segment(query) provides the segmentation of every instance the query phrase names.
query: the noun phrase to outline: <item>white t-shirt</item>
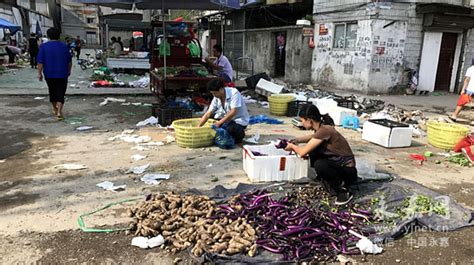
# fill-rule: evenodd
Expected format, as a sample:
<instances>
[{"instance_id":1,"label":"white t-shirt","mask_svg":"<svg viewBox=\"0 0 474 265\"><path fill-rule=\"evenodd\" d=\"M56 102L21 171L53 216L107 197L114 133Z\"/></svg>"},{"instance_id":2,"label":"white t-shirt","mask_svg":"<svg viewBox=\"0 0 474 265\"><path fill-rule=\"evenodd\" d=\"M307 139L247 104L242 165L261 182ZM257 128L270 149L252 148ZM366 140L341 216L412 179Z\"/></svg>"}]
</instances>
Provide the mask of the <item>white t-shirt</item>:
<instances>
[{"instance_id":1,"label":"white t-shirt","mask_svg":"<svg viewBox=\"0 0 474 265\"><path fill-rule=\"evenodd\" d=\"M210 105L209 110L214 114L214 118L218 119L222 118L234 108L238 109L237 110L237 114L231 119L238 124L243 126L247 126L249 122L249 114L244 100L242 96L238 90L230 87L226 87L225 90L226 95L225 106L222 106L222 101L218 98L214 97Z\"/></svg>"},{"instance_id":2,"label":"white t-shirt","mask_svg":"<svg viewBox=\"0 0 474 265\"><path fill-rule=\"evenodd\" d=\"M465 75L465 77L469 77L470 79L468 85L466 89L466 92L469 94L474 94L474 66L470 66L472 67L469 67Z\"/></svg>"}]
</instances>

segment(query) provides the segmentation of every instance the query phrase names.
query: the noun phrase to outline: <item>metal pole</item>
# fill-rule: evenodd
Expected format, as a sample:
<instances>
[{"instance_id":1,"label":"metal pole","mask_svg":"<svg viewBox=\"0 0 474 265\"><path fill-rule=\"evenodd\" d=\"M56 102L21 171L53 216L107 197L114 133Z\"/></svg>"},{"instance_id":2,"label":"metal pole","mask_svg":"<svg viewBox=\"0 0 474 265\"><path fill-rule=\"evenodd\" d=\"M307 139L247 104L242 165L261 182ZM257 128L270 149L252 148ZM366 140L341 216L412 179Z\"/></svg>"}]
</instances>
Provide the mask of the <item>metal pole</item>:
<instances>
[{"instance_id":1,"label":"metal pole","mask_svg":"<svg viewBox=\"0 0 474 265\"><path fill-rule=\"evenodd\" d=\"M162 16L163 34L163 45L165 45L164 47L166 48L166 28L165 23L164 6L164 0L162 0L162 11L161 9ZM164 57L164 82L166 82L167 70L166 66L167 62L167 56L165 51ZM165 50L166 52L166 49L164 49Z\"/></svg>"},{"instance_id":2,"label":"metal pole","mask_svg":"<svg viewBox=\"0 0 474 265\"><path fill-rule=\"evenodd\" d=\"M161 12L163 31L163 43L161 44L165 45L164 63L164 68L163 87L163 94L165 93L164 90L166 89L167 79L167 65L166 67L167 62L166 45L167 40L166 33L165 17L164 12L164 0L162 0L162 8Z\"/></svg>"}]
</instances>

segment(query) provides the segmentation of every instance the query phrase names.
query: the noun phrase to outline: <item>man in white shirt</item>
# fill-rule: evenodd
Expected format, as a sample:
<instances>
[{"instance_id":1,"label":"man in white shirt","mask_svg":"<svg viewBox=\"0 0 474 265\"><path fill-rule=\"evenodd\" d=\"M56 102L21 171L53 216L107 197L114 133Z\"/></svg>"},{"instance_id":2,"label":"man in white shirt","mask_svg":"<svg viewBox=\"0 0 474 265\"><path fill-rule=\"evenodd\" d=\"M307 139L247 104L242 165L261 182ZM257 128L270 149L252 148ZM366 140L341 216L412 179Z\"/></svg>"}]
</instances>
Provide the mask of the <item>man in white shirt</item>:
<instances>
[{"instance_id":1,"label":"man in white shirt","mask_svg":"<svg viewBox=\"0 0 474 265\"><path fill-rule=\"evenodd\" d=\"M462 109L465 105L472 101L472 97L474 94L474 65L470 67L469 67L466 73L463 87L461 91L461 95L457 103L457 106L454 112L450 118L451 120L456 121L458 116ZM471 122L471 125L474 125L474 122Z\"/></svg>"},{"instance_id":2,"label":"man in white shirt","mask_svg":"<svg viewBox=\"0 0 474 265\"><path fill-rule=\"evenodd\" d=\"M122 50L122 48L116 37L112 37L111 39L112 43L111 48L112 51L115 56L119 56L121 54Z\"/></svg>"},{"instance_id":3,"label":"man in white shirt","mask_svg":"<svg viewBox=\"0 0 474 265\"><path fill-rule=\"evenodd\" d=\"M249 123L249 119L250 119L246 104L241 94L237 89L230 87L225 87L223 80L220 79L210 80L207 86L209 91L214 97L207 112L202 116L199 125L199 127L203 126L211 116L218 121L214 125L217 127L221 127L228 131L230 135L234 138L236 143L241 143L245 135L245 130Z\"/></svg>"}]
</instances>

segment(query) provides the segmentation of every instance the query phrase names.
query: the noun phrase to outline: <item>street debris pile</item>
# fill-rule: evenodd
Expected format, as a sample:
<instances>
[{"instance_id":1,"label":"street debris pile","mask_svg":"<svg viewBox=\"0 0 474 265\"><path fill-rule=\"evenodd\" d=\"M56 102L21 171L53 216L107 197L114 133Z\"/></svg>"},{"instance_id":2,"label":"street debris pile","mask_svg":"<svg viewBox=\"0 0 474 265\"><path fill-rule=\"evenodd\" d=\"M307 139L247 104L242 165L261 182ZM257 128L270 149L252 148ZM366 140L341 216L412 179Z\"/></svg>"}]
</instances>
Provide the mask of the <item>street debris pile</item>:
<instances>
[{"instance_id":1,"label":"street debris pile","mask_svg":"<svg viewBox=\"0 0 474 265\"><path fill-rule=\"evenodd\" d=\"M103 66L98 69L95 69L93 73L89 78L91 82L89 86L93 88L102 87L125 87L140 88L144 88L148 87L150 83L150 79L149 75L139 76L135 75L123 74L115 74L110 71L107 67Z\"/></svg>"},{"instance_id":2,"label":"street debris pile","mask_svg":"<svg viewBox=\"0 0 474 265\"><path fill-rule=\"evenodd\" d=\"M190 67L181 66L173 67L169 67L163 68L165 67L155 68L153 71L162 81L166 75L167 78L174 77L205 77L209 76L209 73L205 66L199 65L193 65Z\"/></svg>"},{"instance_id":3,"label":"street debris pile","mask_svg":"<svg viewBox=\"0 0 474 265\"><path fill-rule=\"evenodd\" d=\"M328 195L321 187L309 185L287 190L287 192L271 192L267 190L258 190L233 196L224 204L218 204L206 196L190 195L179 195L172 192L149 195L146 199L128 210L128 215L133 218L129 229L135 236L154 237L161 235L165 238L164 248L174 253L190 248L193 255L199 257L206 253L228 255L243 254L252 257L258 254L258 250L280 254L283 261L334 260L338 254L358 254L362 252L356 244L362 239L367 240L371 233L367 227L372 221L371 213L363 209L358 205L352 205L342 209L333 208L330 204ZM382 248L376 248L379 252Z\"/></svg>"},{"instance_id":4,"label":"street debris pile","mask_svg":"<svg viewBox=\"0 0 474 265\"><path fill-rule=\"evenodd\" d=\"M146 201L141 202L134 207L128 210L129 216L134 218L130 226L130 230L138 236L153 237L160 235L164 236L166 240L166 244L165 248L173 253L181 251L192 246L192 254L199 257L206 253L213 253L229 255L240 253L246 253L250 256L254 256L256 252L255 237L256 232L247 222L244 218L238 218L231 220L226 217L217 219L213 217L217 210L216 202L205 196L189 195L180 195L170 192L163 194L149 195Z\"/></svg>"}]
</instances>

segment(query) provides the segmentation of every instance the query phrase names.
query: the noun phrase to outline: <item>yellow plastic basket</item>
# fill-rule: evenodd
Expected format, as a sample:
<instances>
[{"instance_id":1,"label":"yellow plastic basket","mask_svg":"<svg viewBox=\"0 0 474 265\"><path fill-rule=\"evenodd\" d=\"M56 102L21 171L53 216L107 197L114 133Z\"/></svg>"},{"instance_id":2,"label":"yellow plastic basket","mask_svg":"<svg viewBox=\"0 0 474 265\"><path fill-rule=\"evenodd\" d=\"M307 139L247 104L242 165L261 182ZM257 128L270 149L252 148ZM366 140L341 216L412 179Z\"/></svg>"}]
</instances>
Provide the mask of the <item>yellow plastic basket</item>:
<instances>
[{"instance_id":1,"label":"yellow plastic basket","mask_svg":"<svg viewBox=\"0 0 474 265\"><path fill-rule=\"evenodd\" d=\"M214 142L215 132L211 127L215 120L209 120L205 125L201 127L196 127L199 123L200 119L198 118L194 118L192 119L184 119L173 121L172 125L175 130L176 136L176 141L179 146L187 148L195 148L211 146Z\"/></svg>"},{"instance_id":2,"label":"yellow plastic basket","mask_svg":"<svg viewBox=\"0 0 474 265\"><path fill-rule=\"evenodd\" d=\"M462 138L466 136L469 131L470 130L466 127L454 124L438 122L434 121L428 121L427 126L428 142L435 147L447 150L452 149Z\"/></svg>"},{"instance_id":3,"label":"yellow plastic basket","mask_svg":"<svg viewBox=\"0 0 474 265\"><path fill-rule=\"evenodd\" d=\"M294 96L293 95L275 94L268 97L270 108L270 112L271 114L281 116L286 115L288 107L288 103L294 100Z\"/></svg>"}]
</instances>

